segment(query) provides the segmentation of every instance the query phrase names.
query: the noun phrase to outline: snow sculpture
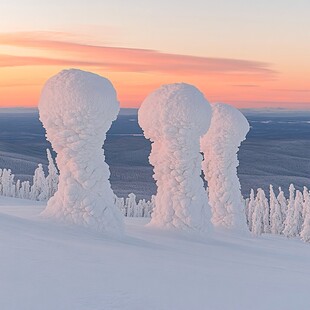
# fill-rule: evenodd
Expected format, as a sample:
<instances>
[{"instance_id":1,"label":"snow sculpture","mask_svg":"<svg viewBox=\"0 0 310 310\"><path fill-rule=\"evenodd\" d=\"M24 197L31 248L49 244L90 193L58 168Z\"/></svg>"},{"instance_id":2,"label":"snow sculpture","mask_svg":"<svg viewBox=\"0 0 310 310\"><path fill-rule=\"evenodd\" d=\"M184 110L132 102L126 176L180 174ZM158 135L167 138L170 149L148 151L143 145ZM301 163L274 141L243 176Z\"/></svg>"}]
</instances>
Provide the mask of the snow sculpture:
<instances>
[{"instance_id":1,"label":"snow sculpture","mask_svg":"<svg viewBox=\"0 0 310 310\"><path fill-rule=\"evenodd\" d=\"M211 206L212 214L212 222L215 227L219 227L244 231L248 230L246 225L246 221L244 209L245 204L240 191L240 183L237 174L237 169L239 162L237 158L237 154L240 144L245 138L249 130L249 126L248 122L241 112L229 105L219 103L212 106L212 117L210 129L201 139L201 150L204 154L204 160L202 166L205 177L208 182L209 192L209 202Z\"/></svg>"},{"instance_id":2,"label":"snow sculpture","mask_svg":"<svg viewBox=\"0 0 310 310\"><path fill-rule=\"evenodd\" d=\"M202 157L200 153L199 142L200 137L209 129L211 110L210 105L199 90L192 85L177 83L162 86L147 97L142 104L138 114L139 123L143 130L146 138L150 139L152 143L152 149L149 158L150 162L154 167L154 176L157 186L157 194L155 198L155 204L150 225L159 227L185 229L206 230L210 221L208 201L200 175Z\"/></svg>"},{"instance_id":3,"label":"snow sculpture","mask_svg":"<svg viewBox=\"0 0 310 310\"><path fill-rule=\"evenodd\" d=\"M107 131L116 118L119 111L119 103L116 96L116 92L110 81L96 74L75 69L62 71L48 80L43 89L39 104L40 119L46 130L46 136L58 154L56 160L58 168L60 172L58 189L54 196L48 201L47 207L43 213L44 216L55 218L65 222L91 227L96 230L117 233L122 229L122 221L120 212L114 204L114 195L109 182L110 171L108 166L105 162L104 152L102 146L105 140Z\"/></svg>"}]
</instances>

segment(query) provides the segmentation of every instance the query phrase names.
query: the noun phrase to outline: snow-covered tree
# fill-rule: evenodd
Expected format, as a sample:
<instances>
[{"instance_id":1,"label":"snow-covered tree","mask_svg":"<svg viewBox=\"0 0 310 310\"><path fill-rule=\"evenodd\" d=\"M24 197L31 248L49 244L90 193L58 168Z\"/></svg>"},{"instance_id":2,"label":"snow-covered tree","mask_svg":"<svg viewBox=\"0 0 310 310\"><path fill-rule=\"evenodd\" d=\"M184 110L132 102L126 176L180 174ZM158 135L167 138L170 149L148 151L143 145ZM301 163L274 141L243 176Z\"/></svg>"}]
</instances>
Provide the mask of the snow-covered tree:
<instances>
[{"instance_id":1,"label":"snow-covered tree","mask_svg":"<svg viewBox=\"0 0 310 310\"><path fill-rule=\"evenodd\" d=\"M1 180L2 184L2 195L5 196L9 197L12 196L12 183L13 179L12 177L11 170L9 169L3 169L2 172L2 176Z\"/></svg>"},{"instance_id":2,"label":"snow-covered tree","mask_svg":"<svg viewBox=\"0 0 310 310\"><path fill-rule=\"evenodd\" d=\"M47 152L48 164L48 174L46 178L48 191L48 198L52 197L54 195L57 190L59 179L58 171L56 167L50 151L48 148L46 151Z\"/></svg>"},{"instance_id":3,"label":"snow-covered tree","mask_svg":"<svg viewBox=\"0 0 310 310\"><path fill-rule=\"evenodd\" d=\"M305 186L304 185L303 192L303 201L302 212L302 216L303 220L306 218L307 206L309 198L309 191L307 187Z\"/></svg>"},{"instance_id":4,"label":"snow-covered tree","mask_svg":"<svg viewBox=\"0 0 310 310\"><path fill-rule=\"evenodd\" d=\"M300 233L302 228L303 220L302 214L303 210L303 195L298 189L296 192L296 196L294 204L294 208L293 221L292 229L290 233L291 236L298 236Z\"/></svg>"},{"instance_id":5,"label":"snow-covered tree","mask_svg":"<svg viewBox=\"0 0 310 310\"><path fill-rule=\"evenodd\" d=\"M279 187L279 193L277 197L277 202L278 200L281 209L282 219L282 225L284 229L284 223L286 218L288 203L287 199L285 197L284 192L283 192L281 187Z\"/></svg>"},{"instance_id":6,"label":"snow-covered tree","mask_svg":"<svg viewBox=\"0 0 310 310\"><path fill-rule=\"evenodd\" d=\"M259 196L260 203L262 204L263 208L263 214L264 212L263 219L263 229L264 233L270 233L270 207L264 191L262 190L261 189Z\"/></svg>"},{"instance_id":7,"label":"snow-covered tree","mask_svg":"<svg viewBox=\"0 0 310 310\"><path fill-rule=\"evenodd\" d=\"M248 206L248 214L247 212L249 230L252 231L252 225L253 215L255 208L255 194L253 189L251 189L249 201Z\"/></svg>"},{"instance_id":8,"label":"snow-covered tree","mask_svg":"<svg viewBox=\"0 0 310 310\"><path fill-rule=\"evenodd\" d=\"M130 193L126 199L125 205L126 207L126 216L129 217L134 217L137 205L136 200L136 195L132 193Z\"/></svg>"},{"instance_id":9,"label":"snow-covered tree","mask_svg":"<svg viewBox=\"0 0 310 310\"><path fill-rule=\"evenodd\" d=\"M210 215L209 207L202 180L200 176L202 159L199 142L200 138L209 128L211 113L210 105L198 89L191 85L182 83L165 85L150 94L143 102L138 112L139 123L143 130L145 137L152 141L152 149L149 158L150 162L154 167L154 176L157 186L157 194L155 200L155 206L150 225L169 228L205 230L209 227Z\"/></svg>"},{"instance_id":10,"label":"snow-covered tree","mask_svg":"<svg viewBox=\"0 0 310 310\"><path fill-rule=\"evenodd\" d=\"M291 233L295 232L294 231L294 215L295 195L295 188L293 184L291 184L289 188L289 198L287 207L286 218L284 223L284 227L283 234L288 237L295 235Z\"/></svg>"},{"instance_id":11,"label":"snow-covered tree","mask_svg":"<svg viewBox=\"0 0 310 310\"><path fill-rule=\"evenodd\" d=\"M266 198L264 192L260 187L257 191L257 194L255 200L255 207L252 218L252 230L251 230L254 235L261 235L264 231L264 199Z\"/></svg>"},{"instance_id":12,"label":"snow-covered tree","mask_svg":"<svg viewBox=\"0 0 310 310\"><path fill-rule=\"evenodd\" d=\"M20 194L20 198L25 199L30 199L30 185L29 181L24 181L21 183Z\"/></svg>"},{"instance_id":13,"label":"snow-covered tree","mask_svg":"<svg viewBox=\"0 0 310 310\"><path fill-rule=\"evenodd\" d=\"M33 185L31 186L30 197L32 200L36 200L40 201L47 200L48 194L48 190L47 183L44 172L42 164L38 164L38 168L35 171L33 178Z\"/></svg>"},{"instance_id":14,"label":"snow-covered tree","mask_svg":"<svg viewBox=\"0 0 310 310\"><path fill-rule=\"evenodd\" d=\"M276 234L281 234L281 233L283 229L283 221L281 208L280 204L277 199L274 192L273 187L274 186L270 185L270 229L271 233Z\"/></svg>"},{"instance_id":15,"label":"snow-covered tree","mask_svg":"<svg viewBox=\"0 0 310 310\"><path fill-rule=\"evenodd\" d=\"M13 197L20 198L22 197L20 195L21 183L19 179L16 181L15 190L15 192Z\"/></svg>"},{"instance_id":16,"label":"snow-covered tree","mask_svg":"<svg viewBox=\"0 0 310 310\"><path fill-rule=\"evenodd\" d=\"M202 166L204 174L208 182L209 192L209 201L212 211L212 223L218 227L248 231L244 210L245 203L241 195L240 184L237 174L237 168L239 164L237 156L241 142L244 140L249 130L249 124L247 120L241 112L232 106L219 103L212 106L212 116L210 129L201 139L201 150L204 154L204 159Z\"/></svg>"},{"instance_id":17,"label":"snow-covered tree","mask_svg":"<svg viewBox=\"0 0 310 310\"><path fill-rule=\"evenodd\" d=\"M115 199L109 180L110 173L109 168L105 161L104 151L102 146L106 138L106 133L119 112L119 104L114 87L109 80L95 74L75 69L62 71L48 80L43 89L39 103L40 118L46 130L46 135L57 155L57 166L60 172L58 190L49 201L43 215L49 217L53 217L65 222L81 225L100 231L109 232L118 234L123 231L122 218L121 214L114 204Z\"/></svg>"},{"instance_id":18,"label":"snow-covered tree","mask_svg":"<svg viewBox=\"0 0 310 310\"><path fill-rule=\"evenodd\" d=\"M302 227L302 231L301 229L300 235L303 241L308 242L310 242L310 199L309 192L307 188L304 188L303 194L304 198L303 211L304 217L304 221Z\"/></svg>"},{"instance_id":19,"label":"snow-covered tree","mask_svg":"<svg viewBox=\"0 0 310 310\"><path fill-rule=\"evenodd\" d=\"M121 198L116 196L115 194L115 203L116 207L120 210L124 217L125 215L126 217L126 211L124 198L122 196Z\"/></svg>"}]
</instances>

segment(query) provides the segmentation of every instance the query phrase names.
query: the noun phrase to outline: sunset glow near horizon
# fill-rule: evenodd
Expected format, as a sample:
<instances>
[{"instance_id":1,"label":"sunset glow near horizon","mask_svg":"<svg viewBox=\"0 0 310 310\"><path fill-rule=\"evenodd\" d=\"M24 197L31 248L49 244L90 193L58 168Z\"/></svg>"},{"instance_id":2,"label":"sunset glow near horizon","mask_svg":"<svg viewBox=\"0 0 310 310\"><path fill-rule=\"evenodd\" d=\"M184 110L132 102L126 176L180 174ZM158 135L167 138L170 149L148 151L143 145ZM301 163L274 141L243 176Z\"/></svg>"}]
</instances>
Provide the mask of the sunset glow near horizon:
<instances>
[{"instance_id":1,"label":"sunset glow near horizon","mask_svg":"<svg viewBox=\"0 0 310 310\"><path fill-rule=\"evenodd\" d=\"M292 1L286 0L260 1L230 0L162 1L134 0L126 2L121 0L106 1L94 0L89 1L73 0L48 2L36 0L13 0L0 2L1 17L0 24L0 107L36 107L43 84L48 78L63 69L74 67L100 74L110 79L115 87L122 107L139 107L146 95L162 84L184 82L197 86L210 102L225 102L244 108L280 107L294 109L310 109L310 20L308 16L310 11L310 2L306 0Z\"/></svg>"}]
</instances>

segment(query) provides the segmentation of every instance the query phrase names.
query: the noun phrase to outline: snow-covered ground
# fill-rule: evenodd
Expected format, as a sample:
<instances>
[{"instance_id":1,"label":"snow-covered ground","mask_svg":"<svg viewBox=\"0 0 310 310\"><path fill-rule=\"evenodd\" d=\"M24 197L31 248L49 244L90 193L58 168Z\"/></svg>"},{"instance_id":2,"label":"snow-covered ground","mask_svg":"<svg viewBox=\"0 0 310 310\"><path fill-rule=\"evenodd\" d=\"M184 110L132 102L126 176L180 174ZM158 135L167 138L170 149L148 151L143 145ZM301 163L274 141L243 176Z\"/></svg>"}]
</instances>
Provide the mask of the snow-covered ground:
<instances>
[{"instance_id":1,"label":"snow-covered ground","mask_svg":"<svg viewBox=\"0 0 310 310\"><path fill-rule=\"evenodd\" d=\"M31 201L0 197L0 309L7 310L100 310L124 309L141 310L180 310L184 309L207 310L258 310L267 309L273 310L310 309L310 245L296 239L287 239L281 236L265 235L257 238L250 235L245 237L223 233L201 236L186 232L180 233L158 230L144 226L148 220L136 218L125 218L127 234L124 240L111 239L101 234L74 227L67 227L41 219L38 215L45 205Z\"/></svg>"}]
</instances>

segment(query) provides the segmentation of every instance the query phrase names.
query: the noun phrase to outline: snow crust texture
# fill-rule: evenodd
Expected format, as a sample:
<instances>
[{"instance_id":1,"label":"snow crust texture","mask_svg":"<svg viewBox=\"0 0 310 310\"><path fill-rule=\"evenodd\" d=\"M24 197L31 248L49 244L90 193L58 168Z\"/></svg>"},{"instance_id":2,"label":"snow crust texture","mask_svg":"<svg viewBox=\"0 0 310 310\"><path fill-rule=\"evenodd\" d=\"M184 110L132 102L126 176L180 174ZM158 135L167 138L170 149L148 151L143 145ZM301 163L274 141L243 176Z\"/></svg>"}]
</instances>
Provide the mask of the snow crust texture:
<instances>
[{"instance_id":1,"label":"snow crust texture","mask_svg":"<svg viewBox=\"0 0 310 310\"><path fill-rule=\"evenodd\" d=\"M237 168L239 164L237 154L240 144L245 138L249 130L249 126L248 122L241 112L232 106L225 104L217 103L212 106L212 117L210 129L201 139L201 150L204 154L204 160L202 165L204 174L208 182L209 192L209 202L211 206L212 214L212 222L215 227L219 227L244 231L248 230L246 226L246 220L244 211L245 203L242 197L240 189L240 183L237 174Z\"/></svg>"},{"instance_id":2,"label":"snow crust texture","mask_svg":"<svg viewBox=\"0 0 310 310\"><path fill-rule=\"evenodd\" d=\"M163 85L147 97L142 104L138 114L139 123L143 130L145 137L152 141L152 149L149 158L150 162L154 167L154 176L157 186L157 194L155 198L155 206L150 225L167 228L204 230L208 228L210 219L208 202L202 179L200 178L202 157L200 153L200 147L199 142L200 138L209 129L211 114L211 107L200 91L194 86L182 83Z\"/></svg>"},{"instance_id":3,"label":"snow crust texture","mask_svg":"<svg viewBox=\"0 0 310 310\"><path fill-rule=\"evenodd\" d=\"M105 160L104 152L102 146L106 137L106 133L117 116L119 109L116 92L110 81L96 74L75 69L62 71L48 80L43 89L39 104L40 119L46 130L46 136L57 153L56 163L60 172L58 190L48 202L47 207L43 213L44 216L55 218L65 222L91 227L95 230L116 233L122 232L122 218L114 203L114 194L111 188L109 180L110 172Z\"/></svg>"}]
</instances>

